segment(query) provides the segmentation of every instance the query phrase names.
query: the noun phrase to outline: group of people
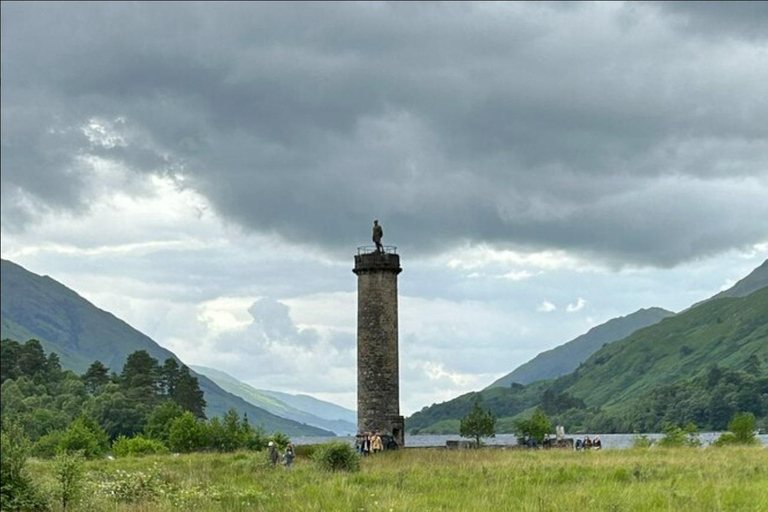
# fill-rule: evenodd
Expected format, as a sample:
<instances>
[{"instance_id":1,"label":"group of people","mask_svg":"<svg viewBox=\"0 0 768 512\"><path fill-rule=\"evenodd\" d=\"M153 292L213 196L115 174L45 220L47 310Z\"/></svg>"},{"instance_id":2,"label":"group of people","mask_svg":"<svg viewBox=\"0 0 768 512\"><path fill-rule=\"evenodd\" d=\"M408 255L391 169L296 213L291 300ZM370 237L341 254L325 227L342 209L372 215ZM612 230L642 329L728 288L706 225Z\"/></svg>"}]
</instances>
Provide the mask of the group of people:
<instances>
[{"instance_id":1,"label":"group of people","mask_svg":"<svg viewBox=\"0 0 768 512\"><path fill-rule=\"evenodd\" d=\"M355 449L362 456L366 456L371 454L380 452L384 450L384 443L381 436L378 432L370 433L372 432L366 432L357 435Z\"/></svg>"},{"instance_id":2,"label":"group of people","mask_svg":"<svg viewBox=\"0 0 768 512\"><path fill-rule=\"evenodd\" d=\"M282 456L283 465L287 468L292 467L295 457L295 451L292 443L288 443ZM276 445L272 440L268 444L269 456L272 467L277 466L280 459L279 451Z\"/></svg>"},{"instance_id":3,"label":"group of people","mask_svg":"<svg viewBox=\"0 0 768 512\"><path fill-rule=\"evenodd\" d=\"M594 439L590 439L587 435L584 440L577 439L575 443L575 449L578 450L590 450L588 449L598 450L602 448L600 437L596 435Z\"/></svg>"}]
</instances>

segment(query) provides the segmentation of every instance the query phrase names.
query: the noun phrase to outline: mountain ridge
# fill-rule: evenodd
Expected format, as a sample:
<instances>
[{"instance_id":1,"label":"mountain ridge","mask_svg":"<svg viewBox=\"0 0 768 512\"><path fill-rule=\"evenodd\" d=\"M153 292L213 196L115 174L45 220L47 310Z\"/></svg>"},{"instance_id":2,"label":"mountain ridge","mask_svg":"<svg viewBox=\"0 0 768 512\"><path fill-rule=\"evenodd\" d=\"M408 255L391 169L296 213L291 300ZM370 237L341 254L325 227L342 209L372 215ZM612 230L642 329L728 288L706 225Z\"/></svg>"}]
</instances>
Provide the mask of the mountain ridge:
<instances>
[{"instance_id":1,"label":"mountain ridge","mask_svg":"<svg viewBox=\"0 0 768 512\"><path fill-rule=\"evenodd\" d=\"M49 276L40 276L9 260L1 259L0 264L0 337L24 337L16 341L24 342L31 337L39 340L46 350L55 352L60 356L63 367L82 374L94 360L99 360L114 371L120 371L128 354L136 350L144 350L161 362L170 357L184 364L177 356L108 311L102 310L74 291ZM333 435L331 431L282 418L251 404L239 397L227 392L207 377L196 373L208 404L205 410L209 416L220 416L233 406L240 414L247 413L253 424L262 424L266 430L280 430L289 435Z\"/></svg>"}]
</instances>

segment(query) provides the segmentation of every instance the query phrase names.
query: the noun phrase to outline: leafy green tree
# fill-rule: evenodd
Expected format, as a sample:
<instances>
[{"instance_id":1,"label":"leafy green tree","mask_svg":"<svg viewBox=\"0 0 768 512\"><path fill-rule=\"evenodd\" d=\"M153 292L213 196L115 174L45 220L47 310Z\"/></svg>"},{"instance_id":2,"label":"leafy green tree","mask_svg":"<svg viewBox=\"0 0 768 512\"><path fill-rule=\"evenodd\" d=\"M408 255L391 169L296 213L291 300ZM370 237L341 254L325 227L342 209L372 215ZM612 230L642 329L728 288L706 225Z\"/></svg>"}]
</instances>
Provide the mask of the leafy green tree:
<instances>
[{"instance_id":1,"label":"leafy green tree","mask_svg":"<svg viewBox=\"0 0 768 512\"><path fill-rule=\"evenodd\" d=\"M90 394L94 394L101 388L110 382L109 375L109 369L101 362L97 360L93 362L82 377L82 381L83 381L87 390Z\"/></svg>"},{"instance_id":2,"label":"leafy green tree","mask_svg":"<svg viewBox=\"0 0 768 512\"><path fill-rule=\"evenodd\" d=\"M192 376L188 367L184 364L180 371L178 381L174 390L173 398L184 410L192 412L197 418L206 419L205 411L206 402L204 398L204 392L200 389L197 377Z\"/></svg>"},{"instance_id":3,"label":"leafy green tree","mask_svg":"<svg viewBox=\"0 0 768 512\"><path fill-rule=\"evenodd\" d=\"M206 427L191 412L187 411L181 416L173 420L171 425L169 439L169 447L172 451L186 453L203 449L207 444Z\"/></svg>"},{"instance_id":4,"label":"leafy green tree","mask_svg":"<svg viewBox=\"0 0 768 512\"><path fill-rule=\"evenodd\" d=\"M527 420L518 420L514 423L513 428L520 444L524 443L526 439L533 439L536 443L541 444L545 438L547 434L551 433L552 427L550 419L538 406L534 411L531 417Z\"/></svg>"},{"instance_id":5,"label":"leafy green tree","mask_svg":"<svg viewBox=\"0 0 768 512\"><path fill-rule=\"evenodd\" d=\"M755 416L751 413L736 413L727 426L730 432L723 433L714 444L720 446L732 444L743 445L748 445L757 444L758 441L755 434Z\"/></svg>"},{"instance_id":6,"label":"leafy green tree","mask_svg":"<svg viewBox=\"0 0 768 512\"><path fill-rule=\"evenodd\" d=\"M80 452L87 458L94 458L100 455L106 451L108 444L108 440L106 434L95 422L84 416L79 416L62 435L59 442L59 451L69 453Z\"/></svg>"},{"instance_id":7,"label":"leafy green tree","mask_svg":"<svg viewBox=\"0 0 768 512\"><path fill-rule=\"evenodd\" d=\"M110 383L104 387L102 393L92 398L85 408L88 415L96 419L107 433L110 439L115 439L120 435L131 436L142 431L145 425L147 416L151 406L138 399L130 397L123 393L118 386Z\"/></svg>"},{"instance_id":8,"label":"leafy green tree","mask_svg":"<svg viewBox=\"0 0 768 512\"><path fill-rule=\"evenodd\" d=\"M170 429L173 420L183 415L184 411L177 403L170 401L166 401L156 406L149 414L144 431L148 437L159 440L167 445L169 441Z\"/></svg>"},{"instance_id":9,"label":"leafy green tree","mask_svg":"<svg viewBox=\"0 0 768 512\"><path fill-rule=\"evenodd\" d=\"M62 452L57 455L54 461L54 466L56 481L55 493L63 511L69 510L81 500L83 496L85 486L83 456L79 453L70 453Z\"/></svg>"},{"instance_id":10,"label":"leafy green tree","mask_svg":"<svg viewBox=\"0 0 768 512\"><path fill-rule=\"evenodd\" d=\"M475 401L473 410L460 419L460 435L463 437L470 437L474 438L478 446L480 446L484 437L495 437L495 430L496 416L491 410L482 407L479 399Z\"/></svg>"}]
</instances>

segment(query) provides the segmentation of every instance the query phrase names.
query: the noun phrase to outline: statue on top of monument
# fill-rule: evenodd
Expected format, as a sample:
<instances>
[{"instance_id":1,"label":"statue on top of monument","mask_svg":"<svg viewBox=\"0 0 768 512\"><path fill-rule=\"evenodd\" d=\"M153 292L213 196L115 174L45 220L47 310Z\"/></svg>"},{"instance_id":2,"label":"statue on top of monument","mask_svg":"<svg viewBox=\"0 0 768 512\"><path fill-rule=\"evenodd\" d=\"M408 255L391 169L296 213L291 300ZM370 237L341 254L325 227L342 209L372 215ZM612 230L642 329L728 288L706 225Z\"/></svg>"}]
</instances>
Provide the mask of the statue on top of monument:
<instances>
[{"instance_id":1,"label":"statue on top of monument","mask_svg":"<svg viewBox=\"0 0 768 512\"><path fill-rule=\"evenodd\" d=\"M378 220L374 220L373 230L373 234L372 239L376 246L376 252L383 252L383 245L381 244L381 240L383 236L383 231L382 227L378 224Z\"/></svg>"}]
</instances>

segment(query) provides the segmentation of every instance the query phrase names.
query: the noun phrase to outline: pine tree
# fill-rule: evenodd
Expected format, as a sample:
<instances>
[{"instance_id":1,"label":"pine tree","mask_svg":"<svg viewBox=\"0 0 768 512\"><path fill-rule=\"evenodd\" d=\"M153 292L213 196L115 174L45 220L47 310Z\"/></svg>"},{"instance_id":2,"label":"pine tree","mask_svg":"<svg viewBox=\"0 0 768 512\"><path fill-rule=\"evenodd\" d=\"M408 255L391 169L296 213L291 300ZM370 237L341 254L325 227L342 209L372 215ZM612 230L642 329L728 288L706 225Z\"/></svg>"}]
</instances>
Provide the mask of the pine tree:
<instances>
[{"instance_id":1,"label":"pine tree","mask_svg":"<svg viewBox=\"0 0 768 512\"><path fill-rule=\"evenodd\" d=\"M168 396L173 396L180 376L180 369L177 361L173 358L167 358L165 361L161 370L161 394Z\"/></svg>"},{"instance_id":2,"label":"pine tree","mask_svg":"<svg viewBox=\"0 0 768 512\"><path fill-rule=\"evenodd\" d=\"M460 435L463 437L474 437L478 446L480 446L482 438L487 437L495 437L495 426L496 418L493 412L489 409L484 409L480 404L479 398L474 404L473 410L463 417L460 422Z\"/></svg>"},{"instance_id":3,"label":"pine tree","mask_svg":"<svg viewBox=\"0 0 768 512\"><path fill-rule=\"evenodd\" d=\"M20 372L31 379L38 373L46 373L47 367L47 360L41 344L38 340L33 339L27 341L20 349L18 360L18 364Z\"/></svg>"},{"instance_id":4,"label":"pine tree","mask_svg":"<svg viewBox=\"0 0 768 512\"><path fill-rule=\"evenodd\" d=\"M158 396L160 371L158 361L150 356L146 350L139 350L130 354L127 359L120 377L121 386L125 391L127 397L143 401L144 403L154 405L157 401Z\"/></svg>"},{"instance_id":5,"label":"pine tree","mask_svg":"<svg viewBox=\"0 0 768 512\"><path fill-rule=\"evenodd\" d=\"M21 350L21 345L16 341L8 339L3 339L0 343L0 383L5 381L7 379L15 379L21 374L18 366L18 362Z\"/></svg>"},{"instance_id":6,"label":"pine tree","mask_svg":"<svg viewBox=\"0 0 768 512\"><path fill-rule=\"evenodd\" d=\"M204 392L200 389L197 377L192 376L188 367L183 365L179 374L179 378L174 390L173 399L177 403L184 409L193 413L197 418L202 419L206 418L204 410L206 405L204 397Z\"/></svg>"},{"instance_id":7,"label":"pine tree","mask_svg":"<svg viewBox=\"0 0 768 512\"><path fill-rule=\"evenodd\" d=\"M110 381L109 376L109 369L104 364L97 360L93 362L86 372L82 377L84 383L88 392L93 394L104 385L105 385Z\"/></svg>"}]
</instances>

